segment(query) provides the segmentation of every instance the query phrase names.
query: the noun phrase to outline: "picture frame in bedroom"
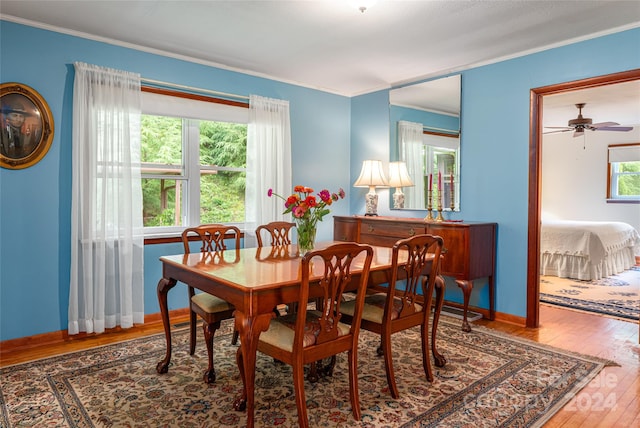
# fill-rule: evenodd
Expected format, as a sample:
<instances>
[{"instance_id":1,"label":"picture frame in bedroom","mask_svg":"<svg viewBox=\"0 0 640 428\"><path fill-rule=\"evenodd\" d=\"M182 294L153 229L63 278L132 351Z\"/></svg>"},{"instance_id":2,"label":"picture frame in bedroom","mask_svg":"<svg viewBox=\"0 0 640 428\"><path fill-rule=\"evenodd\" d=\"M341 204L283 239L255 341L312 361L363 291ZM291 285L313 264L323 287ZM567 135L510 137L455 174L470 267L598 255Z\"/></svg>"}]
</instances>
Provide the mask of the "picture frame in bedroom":
<instances>
[{"instance_id":1,"label":"picture frame in bedroom","mask_svg":"<svg viewBox=\"0 0 640 428\"><path fill-rule=\"evenodd\" d=\"M24 84L14 82L0 83L0 111L2 120L0 134L0 167L10 169L24 169L36 164L46 155L51 146L54 133L54 124L51 111L45 99L34 89Z\"/></svg>"}]
</instances>

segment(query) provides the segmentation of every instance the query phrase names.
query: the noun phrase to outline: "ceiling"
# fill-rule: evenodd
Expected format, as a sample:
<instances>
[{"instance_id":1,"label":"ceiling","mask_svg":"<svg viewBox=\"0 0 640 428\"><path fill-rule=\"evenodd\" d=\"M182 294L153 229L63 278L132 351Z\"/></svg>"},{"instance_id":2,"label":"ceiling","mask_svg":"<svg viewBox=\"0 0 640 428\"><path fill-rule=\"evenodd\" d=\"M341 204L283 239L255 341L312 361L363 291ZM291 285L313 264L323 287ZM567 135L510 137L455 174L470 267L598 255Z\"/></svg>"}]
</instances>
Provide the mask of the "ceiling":
<instances>
[{"instance_id":1,"label":"ceiling","mask_svg":"<svg viewBox=\"0 0 640 428\"><path fill-rule=\"evenodd\" d=\"M21 1L1 0L0 17L7 20L228 69L348 96L363 94L514 57L602 35L640 26L640 1L533 1L529 0L439 1L380 0L363 12L352 6L352 0L234 1L122 1L78 0L74 1L40 0ZM620 113L611 112L601 119L589 111L597 109L598 98L576 101L568 96L562 101L567 107L579 102L588 102L584 112L595 121L613 121L629 123ZM554 118L553 125L561 126L576 114L577 110L565 118ZM552 118L550 110L544 116Z\"/></svg>"}]
</instances>

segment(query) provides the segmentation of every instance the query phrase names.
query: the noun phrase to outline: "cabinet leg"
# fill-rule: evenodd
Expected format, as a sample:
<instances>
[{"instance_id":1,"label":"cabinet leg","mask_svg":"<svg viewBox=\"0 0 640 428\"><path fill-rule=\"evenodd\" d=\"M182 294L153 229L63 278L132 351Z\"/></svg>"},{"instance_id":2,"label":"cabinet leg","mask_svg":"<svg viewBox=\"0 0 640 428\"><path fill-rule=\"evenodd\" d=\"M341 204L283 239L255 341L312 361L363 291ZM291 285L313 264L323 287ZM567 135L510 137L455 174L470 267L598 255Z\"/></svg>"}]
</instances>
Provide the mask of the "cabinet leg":
<instances>
[{"instance_id":1,"label":"cabinet leg","mask_svg":"<svg viewBox=\"0 0 640 428\"><path fill-rule=\"evenodd\" d=\"M464 302L463 313L462 331L466 332L470 332L471 330L470 324L468 322L467 317L469 301L470 295L473 288L473 282L466 280L456 280L457 285L462 289Z\"/></svg>"},{"instance_id":2,"label":"cabinet leg","mask_svg":"<svg viewBox=\"0 0 640 428\"><path fill-rule=\"evenodd\" d=\"M489 319L492 321L496 320L495 319L495 288L493 276L488 277L489 285L489 302L490 308Z\"/></svg>"}]
</instances>

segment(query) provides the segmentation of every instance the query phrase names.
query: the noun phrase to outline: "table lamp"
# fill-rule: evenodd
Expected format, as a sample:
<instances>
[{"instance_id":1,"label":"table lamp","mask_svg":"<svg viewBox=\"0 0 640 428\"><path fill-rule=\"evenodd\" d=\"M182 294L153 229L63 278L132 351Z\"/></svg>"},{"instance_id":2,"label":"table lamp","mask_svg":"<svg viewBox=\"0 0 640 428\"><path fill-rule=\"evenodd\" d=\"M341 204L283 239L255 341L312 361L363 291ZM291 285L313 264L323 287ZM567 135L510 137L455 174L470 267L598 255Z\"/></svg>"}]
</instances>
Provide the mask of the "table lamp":
<instances>
[{"instance_id":1,"label":"table lamp","mask_svg":"<svg viewBox=\"0 0 640 428\"><path fill-rule=\"evenodd\" d=\"M382 167L382 161L376 160L365 160L363 163L360 175L354 184L354 187L368 187L369 191L366 196L366 209L365 216L377 216L378 195L374 192L376 187L389 187Z\"/></svg>"},{"instance_id":2,"label":"table lamp","mask_svg":"<svg viewBox=\"0 0 640 428\"><path fill-rule=\"evenodd\" d=\"M408 172L407 167L405 162L390 162L389 167L389 186L396 188L393 198L394 203L393 207L396 209L404 208L404 203L405 199L402 191L402 187L410 187L414 185Z\"/></svg>"}]
</instances>

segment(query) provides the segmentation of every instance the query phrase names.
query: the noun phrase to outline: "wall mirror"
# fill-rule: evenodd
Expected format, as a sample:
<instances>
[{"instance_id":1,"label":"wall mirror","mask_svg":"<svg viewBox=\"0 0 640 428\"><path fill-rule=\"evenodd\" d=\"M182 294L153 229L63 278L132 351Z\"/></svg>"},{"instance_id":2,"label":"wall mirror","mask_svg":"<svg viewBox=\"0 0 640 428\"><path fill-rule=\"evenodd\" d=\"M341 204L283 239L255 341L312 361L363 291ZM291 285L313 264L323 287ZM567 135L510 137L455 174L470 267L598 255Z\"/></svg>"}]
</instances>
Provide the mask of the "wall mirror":
<instances>
[{"instance_id":1,"label":"wall mirror","mask_svg":"<svg viewBox=\"0 0 640 428\"><path fill-rule=\"evenodd\" d=\"M399 209L422 210L427 209L430 195L433 209L437 209L437 202L440 194L444 211L460 211L460 109L461 81L460 74L446 77L393 89L390 92L390 125L391 161L404 161L413 185L398 187L391 183L391 195L400 191L404 194L402 199L395 197L391 198L391 209Z\"/></svg>"}]
</instances>

